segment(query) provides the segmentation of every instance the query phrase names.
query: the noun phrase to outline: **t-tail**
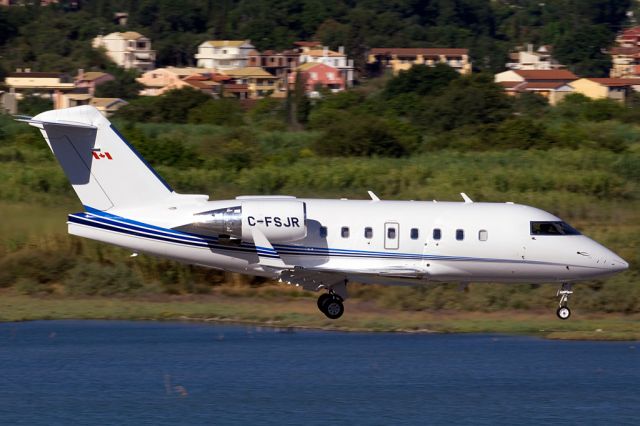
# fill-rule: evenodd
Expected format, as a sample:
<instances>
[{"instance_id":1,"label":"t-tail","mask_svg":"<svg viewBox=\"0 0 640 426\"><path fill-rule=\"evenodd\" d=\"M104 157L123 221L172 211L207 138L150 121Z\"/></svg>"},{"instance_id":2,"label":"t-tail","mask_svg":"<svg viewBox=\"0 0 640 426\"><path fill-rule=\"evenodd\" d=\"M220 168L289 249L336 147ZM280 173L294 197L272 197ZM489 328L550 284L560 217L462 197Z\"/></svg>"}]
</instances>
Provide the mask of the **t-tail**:
<instances>
[{"instance_id":1,"label":"t-tail","mask_svg":"<svg viewBox=\"0 0 640 426\"><path fill-rule=\"evenodd\" d=\"M31 118L22 120L39 129L59 162L78 196L85 207L105 211L115 208L125 208L163 203L176 194L171 188L146 162L137 152L98 110L90 106L80 106L72 108L48 111Z\"/></svg>"}]
</instances>

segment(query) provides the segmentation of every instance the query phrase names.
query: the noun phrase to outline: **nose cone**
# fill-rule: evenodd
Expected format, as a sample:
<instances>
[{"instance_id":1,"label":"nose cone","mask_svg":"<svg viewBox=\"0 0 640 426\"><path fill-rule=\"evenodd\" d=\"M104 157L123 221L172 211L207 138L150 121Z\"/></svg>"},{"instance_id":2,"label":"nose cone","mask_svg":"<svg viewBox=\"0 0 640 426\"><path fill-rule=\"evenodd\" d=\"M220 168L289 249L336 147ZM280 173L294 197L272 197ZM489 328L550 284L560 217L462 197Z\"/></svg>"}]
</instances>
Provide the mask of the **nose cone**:
<instances>
[{"instance_id":1,"label":"nose cone","mask_svg":"<svg viewBox=\"0 0 640 426\"><path fill-rule=\"evenodd\" d=\"M629 266L629 264L621 258L617 257L613 259L612 259L608 262L609 264L610 269L614 272L621 272L627 270Z\"/></svg>"}]
</instances>

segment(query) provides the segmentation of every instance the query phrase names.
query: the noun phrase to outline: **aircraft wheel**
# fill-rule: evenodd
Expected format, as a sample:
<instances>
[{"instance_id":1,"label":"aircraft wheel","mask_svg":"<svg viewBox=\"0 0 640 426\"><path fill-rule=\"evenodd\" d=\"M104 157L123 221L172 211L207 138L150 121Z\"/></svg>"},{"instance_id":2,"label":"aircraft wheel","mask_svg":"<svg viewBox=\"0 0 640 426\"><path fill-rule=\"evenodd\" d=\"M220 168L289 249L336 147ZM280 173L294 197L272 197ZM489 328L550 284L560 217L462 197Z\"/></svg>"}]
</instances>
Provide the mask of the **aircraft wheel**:
<instances>
[{"instance_id":1,"label":"aircraft wheel","mask_svg":"<svg viewBox=\"0 0 640 426\"><path fill-rule=\"evenodd\" d=\"M327 293L322 293L324 294L320 295L317 301L317 305L319 310L324 313L325 313L324 306L327 301L331 298L331 295Z\"/></svg>"},{"instance_id":2,"label":"aircraft wheel","mask_svg":"<svg viewBox=\"0 0 640 426\"><path fill-rule=\"evenodd\" d=\"M344 311L344 306L341 300L334 297L330 297L330 299L325 302L323 308L323 312L328 318L333 319L338 319L343 315Z\"/></svg>"},{"instance_id":3,"label":"aircraft wheel","mask_svg":"<svg viewBox=\"0 0 640 426\"><path fill-rule=\"evenodd\" d=\"M571 314L571 312L569 308L565 306L558 308L556 313L559 319L565 320L569 318Z\"/></svg>"}]
</instances>

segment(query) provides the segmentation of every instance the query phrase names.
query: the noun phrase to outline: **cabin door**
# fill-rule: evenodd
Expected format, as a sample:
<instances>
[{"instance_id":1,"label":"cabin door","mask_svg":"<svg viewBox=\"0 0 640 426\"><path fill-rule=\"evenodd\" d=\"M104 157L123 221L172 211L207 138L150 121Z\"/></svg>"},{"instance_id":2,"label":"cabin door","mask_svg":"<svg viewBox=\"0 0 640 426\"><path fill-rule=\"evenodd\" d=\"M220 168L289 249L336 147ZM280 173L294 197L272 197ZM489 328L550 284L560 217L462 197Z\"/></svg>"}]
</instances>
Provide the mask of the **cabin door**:
<instances>
[{"instance_id":1,"label":"cabin door","mask_svg":"<svg viewBox=\"0 0 640 426\"><path fill-rule=\"evenodd\" d=\"M384 245L385 249L399 249L399 224L395 222L385 222L385 243Z\"/></svg>"}]
</instances>

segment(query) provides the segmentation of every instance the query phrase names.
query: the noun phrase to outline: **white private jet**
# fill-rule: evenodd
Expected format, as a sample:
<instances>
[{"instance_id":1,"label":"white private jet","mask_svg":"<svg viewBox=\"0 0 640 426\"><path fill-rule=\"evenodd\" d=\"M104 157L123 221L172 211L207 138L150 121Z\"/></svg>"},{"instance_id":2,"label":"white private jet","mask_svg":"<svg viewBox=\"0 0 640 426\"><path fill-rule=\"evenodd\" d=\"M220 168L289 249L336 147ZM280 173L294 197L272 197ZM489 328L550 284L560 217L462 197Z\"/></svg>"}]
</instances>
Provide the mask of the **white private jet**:
<instances>
[{"instance_id":1,"label":"white private jet","mask_svg":"<svg viewBox=\"0 0 640 426\"><path fill-rule=\"evenodd\" d=\"M209 201L209 196L178 194L162 179L94 107L80 106L19 118L40 130L85 207L85 212L68 215L68 229L71 234L178 261L222 270L267 277L315 291L325 290L318 300L318 307L328 318L337 319L343 314L348 282L392 284L415 284L431 282L449 282L560 283L558 318L569 319L568 299L573 281L607 276L628 269L628 264L613 252L585 236L554 215L532 207L510 203L475 203L463 193L464 202L382 201L370 191L368 200L301 199L290 196L241 196L231 200Z\"/></svg>"}]
</instances>

